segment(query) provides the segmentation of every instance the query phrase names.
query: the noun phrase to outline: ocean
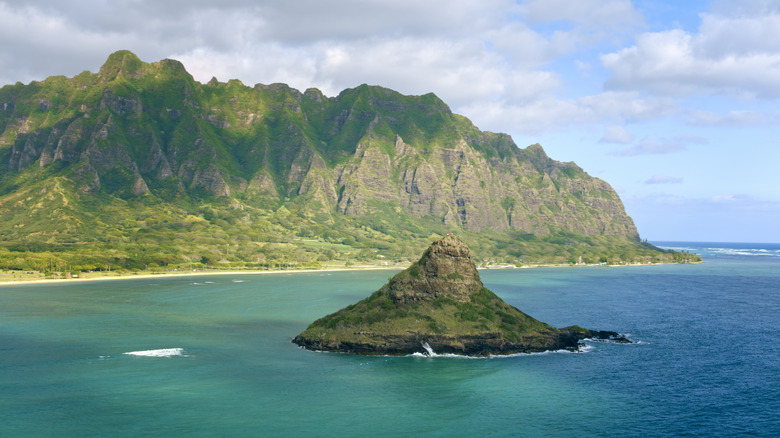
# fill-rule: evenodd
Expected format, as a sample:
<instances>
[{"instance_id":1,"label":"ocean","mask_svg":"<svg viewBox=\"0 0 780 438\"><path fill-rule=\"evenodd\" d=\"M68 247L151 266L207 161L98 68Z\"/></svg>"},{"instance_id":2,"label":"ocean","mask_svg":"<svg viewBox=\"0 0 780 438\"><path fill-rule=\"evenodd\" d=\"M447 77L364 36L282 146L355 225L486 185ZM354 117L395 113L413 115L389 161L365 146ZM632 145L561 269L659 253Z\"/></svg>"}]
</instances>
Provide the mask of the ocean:
<instances>
[{"instance_id":1,"label":"ocean","mask_svg":"<svg viewBox=\"0 0 780 438\"><path fill-rule=\"evenodd\" d=\"M559 327L572 325L627 334L634 344L588 342L581 353L559 352L481 359L436 356L374 357L306 351L289 342L312 321L369 295L383 284L395 271L364 271L176 277L0 286L0 437L231 437L260 436L279 437L514 436L553 437L780 436L780 249L780 245L673 242L653 242L662 247L695 252L705 257L702 264L616 267L583 267L481 270L482 282L506 301L538 319Z\"/></svg>"}]
</instances>

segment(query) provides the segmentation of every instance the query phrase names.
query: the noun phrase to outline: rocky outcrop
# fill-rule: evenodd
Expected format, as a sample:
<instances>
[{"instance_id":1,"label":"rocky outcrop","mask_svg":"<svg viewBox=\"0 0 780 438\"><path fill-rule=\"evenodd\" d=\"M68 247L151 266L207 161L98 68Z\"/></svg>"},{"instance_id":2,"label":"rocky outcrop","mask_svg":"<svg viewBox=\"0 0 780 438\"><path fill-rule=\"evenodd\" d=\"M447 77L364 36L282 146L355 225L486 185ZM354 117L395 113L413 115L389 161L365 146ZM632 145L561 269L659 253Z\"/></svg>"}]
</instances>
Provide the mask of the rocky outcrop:
<instances>
[{"instance_id":1,"label":"rocky outcrop","mask_svg":"<svg viewBox=\"0 0 780 438\"><path fill-rule=\"evenodd\" d=\"M475 356L497 355L555 350L578 350L581 340L591 337L619 342L628 341L614 332L591 331L574 326L562 329L558 329L537 320L506 303L483 286L467 246L458 238L450 234L433 243L418 261L406 270L396 275L385 285L366 299L316 321L293 339L293 343L311 350L330 351L375 355L391 355L448 353Z\"/></svg>"},{"instance_id":2,"label":"rocky outcrop","mask_svg":"<svg viewBox=\"0 0 780 438\"><path fill-rule=\"evenodd\" d=\"M382 290L396 304L405 304L424 301L433 301L437 298L443 296L449 297L457 302L470 302L470 296L480 291L483 287L476 267L470 256L469 248L459 239L450 234L432 244L417 263L408 275L394 276Z\"/></svg>"}]
</instances>

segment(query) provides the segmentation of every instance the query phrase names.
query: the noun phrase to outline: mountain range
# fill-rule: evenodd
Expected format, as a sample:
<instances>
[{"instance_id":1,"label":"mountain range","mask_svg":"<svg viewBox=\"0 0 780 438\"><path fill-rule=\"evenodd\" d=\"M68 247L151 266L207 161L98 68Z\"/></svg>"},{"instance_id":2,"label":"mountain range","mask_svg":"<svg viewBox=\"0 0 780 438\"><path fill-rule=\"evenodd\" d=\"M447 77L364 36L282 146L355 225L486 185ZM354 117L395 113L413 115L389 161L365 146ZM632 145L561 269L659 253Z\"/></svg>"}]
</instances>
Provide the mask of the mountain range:
<instances>
[{"instance_id":1,"label":"mountain range","mask_svg":"<svg viewBox=\"0 0 780 438\"><path fill-rule=\"evenodd\" d=\"M0 92L0 268L52 270L136 269L187 264L243 266L313 266L330 261L404 261L419 253L434 238L456 230L478 253L491 255L484 262L535 263L665 261L683 260L687 255L661 250L643 242L617 194L606 182L590 176L575 164L551 160L539 144L520 149L507 134L480 131L465 117L455 114L436 95L408 96L377 86L360 85L329 98L314 87L301 92L284 84L246 86L239 81L197 83L178 60L145 63L128 50L112 53L97 73L84 72L71 78L57 76L38 82L2 86Z\"/></svg>"}]
</instances>

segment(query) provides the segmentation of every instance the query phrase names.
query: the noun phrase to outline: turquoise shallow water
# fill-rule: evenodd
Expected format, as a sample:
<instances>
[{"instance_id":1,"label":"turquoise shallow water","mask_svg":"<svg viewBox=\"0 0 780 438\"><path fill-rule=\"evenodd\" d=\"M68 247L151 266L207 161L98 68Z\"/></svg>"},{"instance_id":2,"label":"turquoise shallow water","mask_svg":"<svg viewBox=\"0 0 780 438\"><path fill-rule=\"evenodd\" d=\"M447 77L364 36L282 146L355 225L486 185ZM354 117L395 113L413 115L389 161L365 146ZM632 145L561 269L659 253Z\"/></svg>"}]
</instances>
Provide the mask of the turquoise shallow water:
<instances>
[{"instance_id":1,"label":"turquoise shallow water","mask_svg":"<svg viewBox=\"0 0 780 438\"><path fill-rule=\"evenodd\" d=\"M637 345L591 343L584 353L553 353L494 359L399 357L369 357L304 351L289 341L311 321L364 297L382 285L393 273L386 271L142 279L39 286L0 286L0 437L129 436L397 436L403 434L453 436L780 436L780 356L775 341L780 328L780 245L662 244L696 251L707 256L704 264L615 268L597 267L482 271L484 284L508 301L536 318L557 326L576 325L628 333Z\"/></svg>"}]
</instances>

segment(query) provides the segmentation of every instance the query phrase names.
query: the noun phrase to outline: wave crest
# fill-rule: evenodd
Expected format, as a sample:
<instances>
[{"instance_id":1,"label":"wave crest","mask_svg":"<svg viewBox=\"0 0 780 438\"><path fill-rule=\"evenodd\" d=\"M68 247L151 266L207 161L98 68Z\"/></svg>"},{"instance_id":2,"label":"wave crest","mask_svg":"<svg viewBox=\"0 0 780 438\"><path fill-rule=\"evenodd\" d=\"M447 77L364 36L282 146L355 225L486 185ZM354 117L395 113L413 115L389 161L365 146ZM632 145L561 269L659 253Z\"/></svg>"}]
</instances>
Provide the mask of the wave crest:
<instances>
[{"instance_id":1,"label":"wave crest","mask_svg":"<svg viewBox=\"0 0 780 438\"><path fill-rule=\"evenodd\" d=\"M125 355L137 356L150 357L172 357L176 356L189 357L184 354L184 348L168 348L166 349L147 350L141 351L135 351L122 353Z\"/></svg>"}]
</instances>

